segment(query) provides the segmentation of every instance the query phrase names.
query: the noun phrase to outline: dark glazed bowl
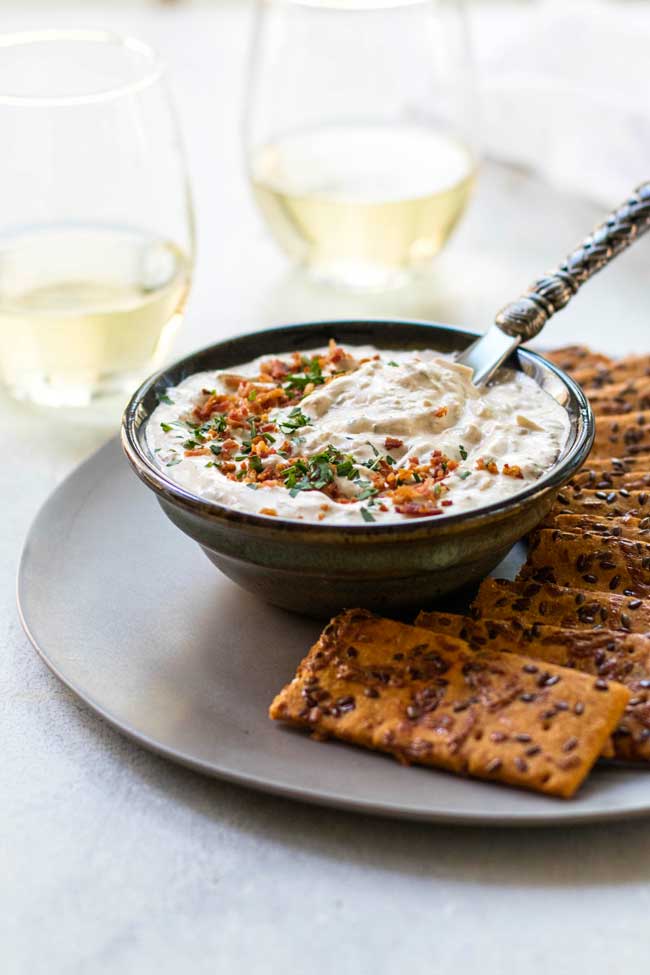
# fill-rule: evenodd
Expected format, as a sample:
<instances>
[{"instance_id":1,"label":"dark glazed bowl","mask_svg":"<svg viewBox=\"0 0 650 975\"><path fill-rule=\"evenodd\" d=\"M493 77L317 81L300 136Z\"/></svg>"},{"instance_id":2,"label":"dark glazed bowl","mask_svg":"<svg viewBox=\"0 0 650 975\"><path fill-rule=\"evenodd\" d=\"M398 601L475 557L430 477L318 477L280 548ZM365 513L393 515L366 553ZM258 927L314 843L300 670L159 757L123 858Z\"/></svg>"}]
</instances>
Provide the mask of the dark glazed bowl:
<instances>
[{"instance_id":1,"label":"dark glazed bowl","mask_svg":"<svg viewBox=\"0 0 650 975\"><path fill-rule=\"evenodd\" d=\"M372 344L385 349L431 349L442 352L462 351L476 335L448 326L420 322L368 320L323 322L286 326L253 333L217 343L183 359L147 379L134 394L123 416L122 441L126 455L138 476L152 489L165 513L177 527L197 542L218 568L245 589L278 606L317 617L330 616L342 608L359 606L385 613L428 607L441 595L480 581L507 553L512 545L546 517L560 487L571 478L587 457L594 439L594 420L582 389L559 369L531 351L519 350L507 364L529 375L567 409L571 423L567 444L554 466L540 480L512 498L461 514L379 525L330 526L243 513L191 494L158 469L146 444L144 433L147 421L165 390L197 371L228 368L265 354L274 355L326 345L331 336L344 345Z\"/></svg>"}]
</instances>

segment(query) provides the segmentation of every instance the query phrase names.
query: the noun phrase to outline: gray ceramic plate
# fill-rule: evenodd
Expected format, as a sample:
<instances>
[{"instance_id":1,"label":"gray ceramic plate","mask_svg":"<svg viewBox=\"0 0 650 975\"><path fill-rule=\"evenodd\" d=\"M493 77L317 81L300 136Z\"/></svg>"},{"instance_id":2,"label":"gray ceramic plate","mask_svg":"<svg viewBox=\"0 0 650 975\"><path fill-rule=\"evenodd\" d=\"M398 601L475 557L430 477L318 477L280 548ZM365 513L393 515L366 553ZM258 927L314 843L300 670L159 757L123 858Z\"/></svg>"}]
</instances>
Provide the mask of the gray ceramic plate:
<instances>
[{"instance_id":1,"label":"gray ceramic plate","mask_svg":"<svg viewBox=\"0 0 650 975\"><path fill-rule=\"evenodd\" d=\"M117 441L112 441L75 471L53 494L35 520L26 543L18 578L18 595L23 624L34 646L57 676L111 724L146 747L204 773L303 800L371 813L442 822L523 826L628 817L650 812L650 777L642 769L597 768L577 798L570 801L556 800L419 768L403 768L391 759L340 744L318 744L301 734L270 723L266 708L318 632L318 624L261 603L221 575L193 544L164 519L149 491L137 480L124 461Z\"/></svg>"}]
</instances>

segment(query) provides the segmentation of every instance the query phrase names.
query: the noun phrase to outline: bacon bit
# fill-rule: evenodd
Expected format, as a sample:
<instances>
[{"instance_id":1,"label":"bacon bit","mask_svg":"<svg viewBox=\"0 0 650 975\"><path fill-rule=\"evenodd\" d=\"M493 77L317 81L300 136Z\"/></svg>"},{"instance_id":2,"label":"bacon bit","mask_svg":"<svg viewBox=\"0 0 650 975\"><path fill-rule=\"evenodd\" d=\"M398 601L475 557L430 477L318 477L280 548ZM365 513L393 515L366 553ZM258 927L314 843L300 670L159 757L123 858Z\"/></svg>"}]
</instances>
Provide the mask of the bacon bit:
<instances>
[{"instance_id":1,"label":"bacon bit","mask_svg":"<svg viewBox=\"0 0 650 975\"><path fill-rule=\"evenodd\" d=\"M453 501L448 499L440 501L441 506L446 507L451 506L453 505Z\"/></svg>"},{"instance_id":2,"label":"bacon bit","mask_svg":"<svg viewBox=\"0 0 650 975\"><path fill-rule=\"evenodd\" d=\"M435 411L434 416L440 418L446 416L448 413L448 407L444 406L442 407L441 407Z\"/></svg>"},{"instance_id":3,"label":"bacon bit","mask_svg":"<svg viewBox=\"0 0 650 975\"><path fill-rule=\"evenodd\" d=\"M237 441L231 438L229 438L222 442L222 449L221 451L222 455L227 455L232 454L235 450L239 448Z\"/></svg>"},{"instance_id":4,"label":"bacon bit","mask_svg":"<svg viewBox=\"0 0 650 975\"><path fill-rule=\"evenodd\" d=\"M250 414L250 410L246 404L243 404L229 411L228 418L229 423L233 426L245 426L248 418Z\"/></svg>"},{"instance_id":5,"label":"bacon bit","mask_svg":"<svg viewBox=\"0 0 650 975\"><path fill-rule=\"evenodd\" d=\"M430 479L419 484L413 485L404 485L396 489L392 494L394 507L398 512L414 516L423 516L443 513L440 506L440 494L448 490L446 486L436 483Z\"/></svg>"},{"instance_id":6,"label":"bacon bit","mask_svg":"<svg viewBox=\"0 0 650 975\"><path fill-rule=\"evenodd\" d=\"M320 509L323 511L327 511L330 509L330 505L325 503L320 505Z\"/></svg>"},{"instance_id":7,"label":"bacon bit","mask_svg":"<svg viewBox=\"0 0 650 975\"><path fill-rule=\"evenodd\" d=\"M281 360L276 358L264 361L260 366L260 374L270 376L272 380L279 382L283 381L289 373L289 367Z\"/></svg>"},{"instance_id":8,"label":"bacon bit","mask_svg":"<svg viewBox=\"0 0 650 975\"><path fill-rule=\"evenodd\" d=\"M282 483L276 478L277 472L273 464L272 466L267 467L262 471L257 474L257 481L265 486L272 486L279 485Z\"/></svg>"},{"instance_id":9,"label":"bacon bit","mask_svg":"<svg viewBox=\"0 0 650 975\"><path fill-rule=\"evenodd\" d=\"M238 389L246 385L250 384L250 380L246 377L236 374L223 373L221 377L222 380L227 387L231 389Z\"/></svg>"},{"instance_id":10,"label":"bacon bit","mask_svg":"<svg viewBox=\"0 0 650 975\"><path fill-rule=\"evenodd\" d=\"M387 512L389 510L387 505L382 502L378 506L379 510L383 512Z\"/></svg>"},{"instance_id":11,"label":"bacon bit","mask_svg":"<svg viewBox=\"0 0 650 975\"><path fill-rule=\"evenodd\" d=\"M384 442L385 450L397 449L403 446L404 444L403 440L391 436L387 436Z\"/></svg>"},{"instance_id":12,"label":"bacon bit","mask_svg":"<svg viewBox=\"0 0 650 975\"><path fill-rule=\"evenodd\" d=\"M237 469L237 464L230 462L226 463L222 463L219 467L222 473L234 473Z\"/></svg>"},{"instance_id":13,"label":"bacon bit","mask_svg":"<svg viewBox=\"0 0 650 975\"><path fill-rule=\"evenodd\" d=\"M184 451L184 455L187 457L194 456L203 456L211 454L208 448L202 447L196 447L198 448L189 449Z\"/></svg>"},{"instance_id":14,"label":"bacon bit","mask_svg":"<svg viewBox=\"0 0 650 975\"><path fill-rule=\"evenodd\" d=\"M201 421L206 421L216 412L224 413L232 406L233 397L224 395L211 394L203 405L199 405L195 407L194 412L195 416Z\"/></svg>"},{"instance_id":15,"label":"bacon bit","mask_svg":"<svg viewBox=\"0 0 650 975\"><path fill-rule=\"evenodd\" d=\"M262 424L259 428L262 433L272 432L277 430L277 425L273 422L268 422Z\"/></svg>"},{"instance_id":16,"label":"bacon bit","mask_svg":"<svg viewBox=\"0 0 650 975\"><path fill-rule=\"evenodd\" d=\"M274 508L268 508L267 507L259 509L259 513L270 516L277 516L277 510Z\"/></svg>"},{"instance_id":17,"label":"bacon bit","mask_svg":"<svg viewBox=\"0 0 650 975\"><path fill-rule=\"evenodd\" d=\"M522 472L520 467L517 465L510 466L509 464L505 463L502 469L502 473L503 475L519 479L523 479L524 476Z\"/></svg>"},{"instance_id":18,"label":"bacon bit","mask_svg":"<svg viewBox=\"0 0 650 975\"><path fill-rule=\"evenodd\" d=\"M412 456L409 460L409 465L412 467L417 467L419 464L419 458L416 456Z\"/></svg>"},{"instance_id":19,"label":"bacon bit","mask_svg":"<svg viewBox=\"0 0 650 975\"><path fill-rule=\"evenodd\" d=\"M496 463L493 459L490 459L487 464L482 456L476 461L476 470L486 470L490 473L494 475L499 473L498 467Z\"/></svg>"},{"instance_id":20,"label":"bacon bit","mask_svg":"<svg viewBox=\"0 0 650 975\"><path fill-rule=\"evenodd\" d=\"M250 407L260 412L265 412L272 408L279 407L287 403L289 399L283 389L279 388L273 388L275 389L259 392L255 400L250 403Z\"/></svg>"},{"instance_id":21,"label":"bacon bit","mask_svg":"<svg viewBox=\"0 0 650 975\"><path fill-rule=\"evenodd\" d=\"M252 442L250 451L260 457L266 457L273 451L262 437L257 437Z\"/></svg>"},{"instance_id":22,"label":"bacon bit","mask_svg":"<svg viewBox=\"0 0 650 975\"><path fill-rule=\"evenodd\" d=\"M443 514L442 508L430 507L428 502L407 502L401 505L395 506L395 510L400 513L417 517L433 516Z\"/></svg>"}]
</instances>

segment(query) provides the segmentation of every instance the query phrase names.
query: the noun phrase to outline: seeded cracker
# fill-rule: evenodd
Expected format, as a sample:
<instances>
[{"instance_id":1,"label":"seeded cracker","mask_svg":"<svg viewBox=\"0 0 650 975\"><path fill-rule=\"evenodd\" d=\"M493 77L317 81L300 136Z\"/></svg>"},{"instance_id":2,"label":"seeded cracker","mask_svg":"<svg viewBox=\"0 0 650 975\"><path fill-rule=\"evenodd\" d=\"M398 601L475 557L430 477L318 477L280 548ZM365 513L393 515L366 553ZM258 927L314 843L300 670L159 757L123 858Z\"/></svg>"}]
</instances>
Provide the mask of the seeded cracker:
<instances>
[{"instance_id":1,"label":"seeded cracker","mask_svg":"<svg viewBox=\"0 0 650 975\"><path fill-rule=\"evenodd\" d=\"M593 351L588 346L580 345L570 345L556 349L542 352L545 358L559 366L563 371L572 372L578 369L603 369L612 366L614 362L610 357Z\"/></svg>"},{"instance_id":2,"label":"seeded cracker","mask_svg":"<svg viewBox=\"0 0 650 975\"><path fill-rule=\"evenodd\" d=\"M543 671L531 659L508 653L474 653L464 641L375 617L363 610L349 611L333 619L298 669L295 679L274 699L269 716L313 731L317 737L335 737L358 745L391 753L401 761L439 767L462 774L508 783L557 796L570 797L585 778L620 719L630 694L621 686L548 664Z\"/></svg>"},{"instance_id":3,"label":"seeded cracker","mask_svg":"<svg viewBox=\"0 0 650 975\"><path fill-rule=\"evenodd\" d=\"M514 620L473 620L452 614L422 612L417 618L417 625L439 632L461 636L474 649L480 651L486 648L505 652L526 653L538 662L551 663L575 669L593 676L619 682L627 687L631 696L621 722L613 732L611 749L604 752L607 757L646 762L650 760L650 640L644 636L604 630L574 630L535 624L526 630Z\"/></svg>"},{"instance_id":4,"label":"seeded cracker","mask_svg":"<svg viewBox=\"0 0 650 975\"><path fill-rule=\"evenodd\" d=\"M641 454L639 457L616 461L608 458L595 459L580 471L563 490L564 494L578 488L605 491L623 488L630 491L635 490L641 491L650 489L650 458Z\"/></svg>"},{"instance_id":5,"label":"seeded cracker","mask_svg":"<svg viewBox=\"0 0 650 975\"><path fill-rule=\"evenodd\" d=\"M523 628L529 627L534 623L564 627L570 629L592 628L599 626L626 632L650 633L650 603L637 598L609 592L591 592L580 589L563 588L556 585L539 583L528 580L514 582L489 578L484 581L471 608L472 617L476 619L484 618L514 620Z\"/></svg>"},{"instance_id":6,"label":"seeded cracker","mask_svg":"<svg viewBox=\"0 0 650 975\"><path fill-rule=\"evenodd\" d=\"M647 452L650 447L650 412L643 411L636 414L601 417L596 418L596 434L591 456L611 457L615 453L627 453L631 455L641 452Z\"/></svg>"},{"instance_id":7,"label":"seeded cracker","mask_svg":"<svg viewBox=\"0 0 650 975\"><path fill-rule=\"evenodd\" d=\"M607 385L595 390L589 394L590 403L594 412L598 415L620 415L629 413L633 411L642 411L650 409L650 379L642 378L616 384Z\"/></svg>"},{"instance_id":8,"label":"seeded cracker","mask_svg":"<svg viewBox=\"0 0 650 975\"><path fill-rule=\"evenodd\" d=\"M636 379L650 376L650 355L630 356L616 361L611 360L609 364L578 365L569 370L573 378L589 393L608 385L621 383Z\"/></svg>"},{"instance_id":9,"label":"seeded cracker","mask_svg":"<svg viewBox=\"0 0 650 975\"><path fill-rule=\"evenodd\" d=\"M585 533L579 535L557 530L545 529L536 533L530 544L528 560L522 568L519 578L530 578L540 582L550 582L567 587L577 587L588 590L617 592L643 598L650 595L650 544L644 542L605 538Z\"/></svg>"},{"instance_id":10,"label":"seeded cracker","mask_svg":"<svg viewBox=\"0 0 650 975\"><path fill-rule=\"evenodd\" d=\"M622 516L628 514L641 518L650 513L650 490L637 491L614 488L610 490L582 490L578 492L564 488L558 495L555 503L546 521L552 520L556 515L564 513L573 513L591 515L610 518Z\"/></svg>"},{"instance_id":11,"label":"seeded cracker","mask_svg":"<svg viewBox=\"0 0 650 975\"><path fill-rule=\"evenodd\" d=\"M553 521L553 527L578 534L587 532L607 538L621 538L633 541L650 541L650 518L639 519L628 515L613 519L605 519L599 520L598 516L590 515L569 514L565 515L556 515Z\"/></svg>"}]
</instances>

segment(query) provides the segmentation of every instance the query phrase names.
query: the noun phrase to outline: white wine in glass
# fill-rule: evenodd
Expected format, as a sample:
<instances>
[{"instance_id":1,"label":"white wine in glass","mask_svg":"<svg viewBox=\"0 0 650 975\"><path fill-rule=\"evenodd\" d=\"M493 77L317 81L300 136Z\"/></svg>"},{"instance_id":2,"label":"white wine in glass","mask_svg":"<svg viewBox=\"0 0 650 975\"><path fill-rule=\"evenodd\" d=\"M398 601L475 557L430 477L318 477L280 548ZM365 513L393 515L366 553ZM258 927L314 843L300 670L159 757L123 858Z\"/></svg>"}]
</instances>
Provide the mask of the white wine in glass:
<instances>
[{"instance_id":1,"label":"white wine in glass","mask_svg":"<svg viewBox=\"0 0 650 975\"><path fill-rule=\"evenodd\" d=\"M1 361L3 377L10 389L27 392L30 398L44 405L86 406L93 397L118 395L130 389L142 378L142 370L161 362L166 356L182 314L190 283L190 260L174 242L153 237L139 230L90 227L37 229L0 240L0 335Z\"/></svg>"},{"instance_id":2,"label":"white wine in glass","mask_svg":"<svg viewBox=\"0 0 650 975\"><path fill-rule=\"evenodd\" d=\"M425 268L444 245L465 208L474 179L475 161L469 149L454 137L423 126L393 124L326 127L290 136L260 148L252 158L252 181L258 204L279 242L296 261L305 263L320 277L362 288L382 287L391 276L399 280L402 271Z\"/></svg>"},{"instance_id":3,"label":"white wine in glass","mask_svg":"<svg viewBox=\"0 0 650 975\"><path fill-rule=\"evenodd\" d=\"M475 103L463 18L458 3L430 0L387 0L339 5L333 1L265 0L259 4L252 50L245 126L251 183L260 210L280 246L316 278L354 288L379 290L404 283L413 272L427 268L444 245L467 205L477 169Z\"/></svg>"},{"instance_id":4,"label":"white wine in glass","mask_svg":"<svg viewBox=\"0 0 650 975\"><path fill-rule=\"evenodd\" d=\"M12 157L19 161L5 176L9 205L0 216L0 374L13 395L49 407L87 407L96 403L115 404L115 417L133 387L167 356L172 338L181 320L190 285L193 250L193 224L183 158L161 66L153 52L140 42L100 32L66 31L0 37L0 118L12 135ZM50 83L42 88L45 69Z\"/></svg>"}]
</instances>

